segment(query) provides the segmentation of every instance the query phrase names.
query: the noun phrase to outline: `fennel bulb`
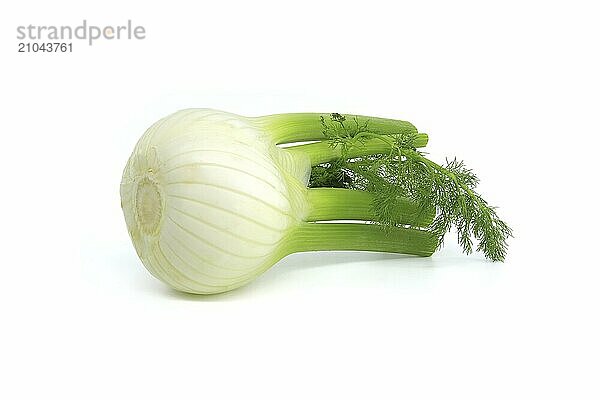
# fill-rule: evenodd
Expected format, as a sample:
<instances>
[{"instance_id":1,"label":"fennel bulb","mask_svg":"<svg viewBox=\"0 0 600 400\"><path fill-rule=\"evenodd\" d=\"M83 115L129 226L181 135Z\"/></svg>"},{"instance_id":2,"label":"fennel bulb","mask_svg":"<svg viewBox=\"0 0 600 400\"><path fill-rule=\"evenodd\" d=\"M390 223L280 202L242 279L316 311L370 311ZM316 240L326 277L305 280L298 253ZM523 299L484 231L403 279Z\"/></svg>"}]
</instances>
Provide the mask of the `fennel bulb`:
<instances>
[{"instance_id":1,"label":"fennel bulb","mask_svg":"<svg viewBox=\"0 0 600 400\"><path fill-rule=\"evenodd\" d=\"M354 126L343 116L333 113L328 120L318 114L287 114L250 118L210 109L189 109L177 112L157 122L148 129L137 144L125 168L121 184L121 203L128 230L138 255L151 274L179 291L204 294L224 292L248 283L282 258L291 253L316 250L371 250L429 256L435 251L448 227L442 224L448 217L448 212L435 202L423 200L386 175L396 166L412 162L421 165L446 176L455 176L458 190L462 185L472 208L481 211L483 204L472 204L481 198L472 191L474 179L460 166L441 167L424 158L416 149L427 144L427 135L419 134L409 122L353 116ZM490 240L476 225L472 235L481 240ZM277 144L315 141L317 142L282 148ZM358 220L352 223L317 223L317 221ZM416 187L412 180L426 177L409 175L407 182ZM503 251L490 256L497 259L503 258ZM491 250L505 249L503 241ZM508 227L500 233L511 235Z\"/></svg>"}]
</instances>

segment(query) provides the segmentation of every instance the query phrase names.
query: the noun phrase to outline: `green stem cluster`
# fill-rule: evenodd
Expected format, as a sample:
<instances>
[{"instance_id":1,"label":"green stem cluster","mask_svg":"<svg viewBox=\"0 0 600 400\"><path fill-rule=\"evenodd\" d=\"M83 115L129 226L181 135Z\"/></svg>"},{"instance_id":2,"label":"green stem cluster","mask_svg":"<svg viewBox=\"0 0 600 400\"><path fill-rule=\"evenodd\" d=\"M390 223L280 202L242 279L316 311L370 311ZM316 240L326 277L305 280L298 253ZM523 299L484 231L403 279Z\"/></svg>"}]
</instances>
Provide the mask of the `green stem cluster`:
<instances>
[{"instance_id":1,"label":"green stem cluster","mask_svg":"<svg viewBox=\"0 0 600 400\"><path fill-rule=\"evenodd\" d=\"M380 225L381 221L373 206L373 194L365 191L330 187L308 189L308 198L310 205L310 212L306 221L294 232L291 247L292 251L339 250L356 250L390 252L426 256L430 256L438 246L438 238L423 228L429 226L435 217L435 209L429 209L424 212L416 203L403 198L397 199L397 205L391 218L397 226L389 227ZM370 140L366 137L361 146L344 149L339 146L333 146L323 131L323 122L321 114L303 113L301 114L284 114L261 117L256 121L272 138L278 144L286 144L316 141L316 143L302 144L285 148L288 152L308 156L313 166L329 162L343 157L347 158L360 157L388 152L390 148L391 138L401 135L412 136L414 147L424 147L428 141L427 134L419 134L413 125L405 121L350 115L344 117L355 120L369 120L369 130L382 137L389 136L390 140ZM320 222L341 220L362 221L364 222L324 223Z\"/></svg>"}]
</instances>

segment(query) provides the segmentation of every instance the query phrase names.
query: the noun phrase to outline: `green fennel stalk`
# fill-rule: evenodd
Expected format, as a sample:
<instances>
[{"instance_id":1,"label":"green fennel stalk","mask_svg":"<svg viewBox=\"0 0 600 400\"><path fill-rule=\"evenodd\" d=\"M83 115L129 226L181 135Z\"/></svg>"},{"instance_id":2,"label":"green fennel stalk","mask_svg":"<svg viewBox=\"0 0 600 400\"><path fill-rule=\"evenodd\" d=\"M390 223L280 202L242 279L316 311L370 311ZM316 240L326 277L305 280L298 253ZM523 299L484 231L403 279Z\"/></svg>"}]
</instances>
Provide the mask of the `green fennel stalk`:
<instances>
[{"instance_id":1,"label":"green fennel stalk","mask_svg":"<svg viewBox=\"0 0 600 400\"><path fill-rule=\"evenodd\" d=\"M341 191L335 200L325 200L310 194L314 189L309 189L309 197L314 210L322 210L312 220L356 219L370 221L382 226L390 237L407 228L424 230L437 239L433 251L443 244L444 236L454 225L457 231L459 243L467 254L473 252L473 238L478 241L477 250L482 251L487 258L496 261L504 260L507 249L507 239L513 235L510 228L475 190L479 178L460 161L452 160L442 166L428 159L417 149L427 144L428 136L418 132L412 124L402 121L334 113L326 117L316 114L291 114L274 116L269 127L278 143L317 141L288 148L291 153L309 156L312 167L309 187ZM369 250L373 243L365 240L363 250ZM423 239L423 248L427 248L431 241ZM313 227L315 231L327 228Z\"/></svg>"}]
</instances>

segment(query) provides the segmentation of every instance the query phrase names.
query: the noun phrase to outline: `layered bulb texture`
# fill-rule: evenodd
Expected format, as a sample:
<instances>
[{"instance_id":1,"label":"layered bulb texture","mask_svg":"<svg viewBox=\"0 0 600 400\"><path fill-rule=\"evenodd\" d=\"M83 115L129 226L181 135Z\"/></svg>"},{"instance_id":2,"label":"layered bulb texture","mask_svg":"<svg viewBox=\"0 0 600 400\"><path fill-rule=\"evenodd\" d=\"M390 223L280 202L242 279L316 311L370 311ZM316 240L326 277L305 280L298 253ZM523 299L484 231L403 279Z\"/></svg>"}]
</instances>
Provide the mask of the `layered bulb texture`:
<instances>
[{"instance_id":1,"label":"layered bulb texture","mask_svg":"<svg viewBox=\"0 0 600 400\"><path fill-rule=\"evenodd\" d=\"M307 211L306 187L311 169L308 157L301 160L277 147L257 124L248 119L228 113L204 109L180 111L155 123L139 141L125 169L121 186L122 206L129 232L138 255L148 270L155 276L178 290L194 293L210 293L226 291L243 285L268 268L287 253L284 238L305 218Z\"/></svg>"}]
</instances>

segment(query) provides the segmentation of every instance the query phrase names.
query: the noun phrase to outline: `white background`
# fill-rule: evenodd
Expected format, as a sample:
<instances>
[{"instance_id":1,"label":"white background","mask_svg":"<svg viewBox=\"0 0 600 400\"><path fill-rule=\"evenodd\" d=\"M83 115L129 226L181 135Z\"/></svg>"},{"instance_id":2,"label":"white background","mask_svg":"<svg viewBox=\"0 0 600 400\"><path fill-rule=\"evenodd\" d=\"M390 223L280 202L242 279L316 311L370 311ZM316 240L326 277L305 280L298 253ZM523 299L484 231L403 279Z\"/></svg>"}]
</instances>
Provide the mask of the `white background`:
<instances>
[{"instance_id":1,"label":"white background","mask_svg":"<svg viewBox=\"0 0 600 400\"><path fill-rule=\"evenodd\" d=\"M591 1L419 2L331 2L321 1L143 2L16 1L4 5L1 20L1 124L2 250L0 284L0 397L6 399L294 398L521 399L544 398L597 399L600 356L598 318L600 272L597 260L597 170L599 91L598 12ZM151 123L170 112L189 107L210 107L246 115L304 111L354 113L410 120L430 137L429 154L438 161L456 155L477 171L482 181L480 190L516 231L506 263L489 263L479 254L464 256L449 235L446 247L429 259L362 253L322 253L289 256L249 286L227 294L205 297L178 294L150 276L139 262L128 237L119 204L119 177L136 140ZM72 54L17 54L17 25L79 25L84 18L95 25L118 25L130 20L147 28L144 41L100 41L91 46L77 40Z\"/></svg>"}]
</instances>

